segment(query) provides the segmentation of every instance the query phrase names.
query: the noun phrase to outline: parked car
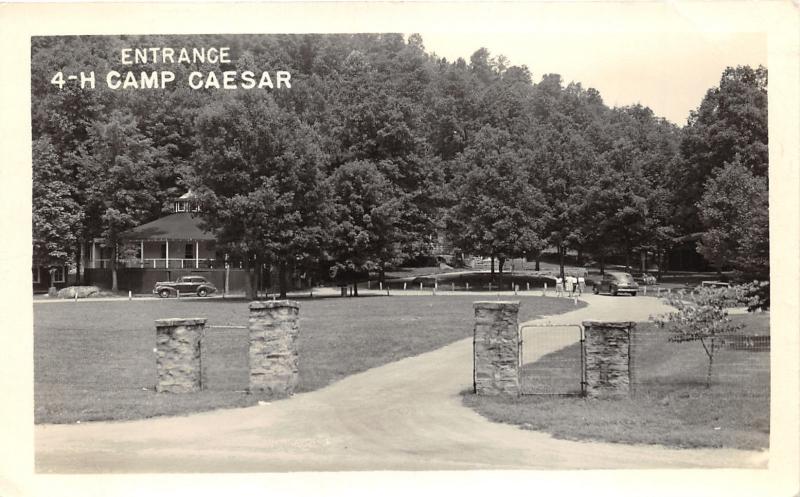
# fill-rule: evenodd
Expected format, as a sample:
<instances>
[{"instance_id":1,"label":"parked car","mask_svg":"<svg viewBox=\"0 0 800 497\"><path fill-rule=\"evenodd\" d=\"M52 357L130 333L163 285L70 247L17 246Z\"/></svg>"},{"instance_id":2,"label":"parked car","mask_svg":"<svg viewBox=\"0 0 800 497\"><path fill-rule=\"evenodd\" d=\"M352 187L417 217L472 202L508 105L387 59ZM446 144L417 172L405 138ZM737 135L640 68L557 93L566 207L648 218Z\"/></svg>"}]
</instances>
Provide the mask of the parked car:
<instances>
[{"instance_id":1,"label":"parked car","mask_svg":"<svg viewBox=\"0 0 800 497\"><path fill-rule=\"evenodd\" d=\"M595 294L604 293L608 293L615 296L621 293L628 293L635 296L638 290L638 285L631 274L622 272L606 272L600 281L594 285L593 290Z\"/></svg>"},{"instance_id":2,"label":"parked car","mask_svg":"<svg viewBox=\"0 0 800 497\"><path fill-rule=\"evenodd\" d=\"M730 283L726 282L718 281L702 281L700 286L702 287L719 288L728 288L731 286Z\"/></svg>"},{"instance_id":3,"label":"parked car","mask_svg":"<svg viewBox=\"0 0 800 497\"><path fill-rule=\"evenodd\" d=\"M168 297L179 292L184 295L195 294L200 297L204 297L217 291L217 288L203 276L182 276L176 281L172 282L168 281L162 282L156 282L153 292L163 298Z\"/></svg>"}]
</instances>

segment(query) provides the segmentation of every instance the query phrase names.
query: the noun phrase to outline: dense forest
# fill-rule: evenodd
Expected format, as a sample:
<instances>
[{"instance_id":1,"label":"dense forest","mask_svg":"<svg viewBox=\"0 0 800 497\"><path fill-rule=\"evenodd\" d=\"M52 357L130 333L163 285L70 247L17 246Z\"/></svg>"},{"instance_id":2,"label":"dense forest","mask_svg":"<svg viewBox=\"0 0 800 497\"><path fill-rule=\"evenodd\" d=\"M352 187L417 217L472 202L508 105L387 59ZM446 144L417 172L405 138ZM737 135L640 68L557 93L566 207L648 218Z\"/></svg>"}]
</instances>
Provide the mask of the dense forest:
<instances>
[{"instance_id":1,"label":"dense forest","mask_svg":"<svg viewBox=\"0 0 800 497\"><path fill-rule=\"evenodd\" d=\"M421 36L396 34L308 35L49 37L32 39L33 264L56 265L78 262L81 244L100 236L114 246L124 231L169 212L171 200L190 189L202 199L204 223L217 234L219 248L251 267L267 263L286 271L300 268L342 279L390 268L429 256L442 233L460 253L492 257L501 269L507 258L525 256L534 261L543 250L576 251L582 260L606 261L617 257L633 265L633 256L645 251L658 264L675 244L689 242L717 270L735 270L738 277L766 279L769 275L768 202L767 69L744 67L728 68L681 128L640 105L609 108L596 90L548 73L535 83L529 70L483 48L453 62L426 51ZM292 88L235 90L193 89L182 83L154 89L81 88L77 81L53 85L54 73L120 70L120 49L127 47L230 47L230 63L194 62L170 65L181 81L191 71L290 71ZM163 70L163 63L136 63L123 68L134 73Z\"/></svg>"}]
</instances>

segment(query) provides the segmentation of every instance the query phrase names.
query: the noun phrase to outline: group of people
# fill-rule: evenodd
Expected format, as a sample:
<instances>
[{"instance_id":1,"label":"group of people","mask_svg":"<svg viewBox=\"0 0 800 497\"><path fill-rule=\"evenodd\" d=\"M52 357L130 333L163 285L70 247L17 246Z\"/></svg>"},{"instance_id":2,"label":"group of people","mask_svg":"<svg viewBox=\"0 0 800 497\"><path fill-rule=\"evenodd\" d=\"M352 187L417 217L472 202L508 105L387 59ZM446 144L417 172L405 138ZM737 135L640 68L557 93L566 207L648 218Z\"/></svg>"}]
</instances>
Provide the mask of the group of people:
<instances>
[{"instance_id":1,"label":"group of people","mask_svg":"<svg viewBox=\"0 0 800 497\"><path fill-rule=\"evenodd\" d=\"M585 279L583 276L567 275L563 278L559 277L556 278L556 295L561 296L568 291L570 298L576 294L581 296L585 287Z\"/></svg>"}]
</instances>

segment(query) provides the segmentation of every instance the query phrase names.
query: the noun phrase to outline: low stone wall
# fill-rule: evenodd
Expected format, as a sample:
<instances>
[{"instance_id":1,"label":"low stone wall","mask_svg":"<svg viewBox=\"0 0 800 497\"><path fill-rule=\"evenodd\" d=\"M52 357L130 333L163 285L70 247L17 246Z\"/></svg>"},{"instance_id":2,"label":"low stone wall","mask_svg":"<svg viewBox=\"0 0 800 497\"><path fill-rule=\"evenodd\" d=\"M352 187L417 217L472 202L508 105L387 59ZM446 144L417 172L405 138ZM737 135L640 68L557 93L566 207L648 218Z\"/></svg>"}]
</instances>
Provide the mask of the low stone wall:
<instances>
[{"instance_id":1,"label":"low stone wall","mask_svg":"<svg viewBox=\"0 0 800 497\"><path fill-rule=\"evenodd\" d=\"M156 391L167 393L184 393L202 390L203 380L203 373L201 357L202 342L206 318L173 318L156 320L156 352L157 376Z\"/></svg>"},{"instance_id":2,"label":"low stone wall","mask_svg":"<svg viewBox=\"0 0 800 497\"><path fill-rule=\"evenodd\" d=\"M298 383L298 359L297 340L299 333L299 302L287 301L252 302L249 307L250 311L249 322L249 388L252 393L261 392L277 397L284 397L292 394Z\"/></svg>"},{"instance_id":3,"label":"low stone wall","mask_svg":"<svg viewBox=\"0 0 800 497\"><path fill-rule=\"evenodd\" d=\"M477 395L519 395L520 341L518 323L519 302L475 302L474 353L474 390Z\"/></svg>"},{"instance_id":4,"label":"low stone wall","mask_svg":"<svg viewBox=\"0 0 800 497\"><path fill-rule=\"evenodd\" d=\"M583 321L585 337L585 362L586 396L593 398L623 397L629 395L631 380L630 376L631 342L632 333L635 328L635 322L613 322Z\"/></svg>"}]
</instances>

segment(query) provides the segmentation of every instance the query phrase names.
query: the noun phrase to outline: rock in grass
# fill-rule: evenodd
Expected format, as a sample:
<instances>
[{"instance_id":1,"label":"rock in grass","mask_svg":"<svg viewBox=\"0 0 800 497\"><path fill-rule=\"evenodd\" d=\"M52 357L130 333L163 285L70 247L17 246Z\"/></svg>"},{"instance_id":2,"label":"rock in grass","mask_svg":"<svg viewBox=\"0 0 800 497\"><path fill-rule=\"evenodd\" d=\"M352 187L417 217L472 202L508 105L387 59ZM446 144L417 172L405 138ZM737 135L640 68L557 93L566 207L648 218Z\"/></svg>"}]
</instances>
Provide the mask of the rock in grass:
<instances>
[{"instance_id":1,"label":"rock in grass","mask_svg":"<svg viewBox=\"0 0 800 497\"><path fill-rule=\"evenodd\" d=\"M76 294L78 298L86 298L94 295L99 294L100 290L97 286L72 286L66 287L58 291L58 298L75 298Z\"/></svg>"}]
</instances>

